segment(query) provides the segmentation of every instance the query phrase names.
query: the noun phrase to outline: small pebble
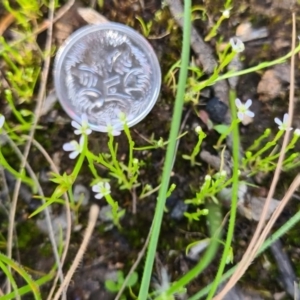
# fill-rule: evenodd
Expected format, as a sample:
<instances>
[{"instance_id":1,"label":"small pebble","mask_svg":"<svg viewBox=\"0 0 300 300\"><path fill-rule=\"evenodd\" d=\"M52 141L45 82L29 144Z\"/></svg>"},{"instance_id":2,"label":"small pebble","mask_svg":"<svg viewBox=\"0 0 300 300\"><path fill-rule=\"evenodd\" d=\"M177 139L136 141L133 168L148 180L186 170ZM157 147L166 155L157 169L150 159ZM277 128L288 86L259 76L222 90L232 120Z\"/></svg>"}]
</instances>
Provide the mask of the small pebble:
<instances>
[{"instance_id":1,"label":"small pebble","mask_svg":"<svg viewBox=\"0 0 300 300\"><path fill-rule=\"evenodd\" d=\"M179 200L173 208L170 214L170 217L173 219L178 221L182 219L184 215L184 214L187 210L188 209L188 205L181 200Z\"/></svg>"},{"instance_id":2,"label":"small pebble","mask_svg":"<svg viewBox=\"0 0 300 300\"><path fill-rule=\"evenodd\" d=\"M60 215L54 216L52 214L51 219L51 220L53 232L56 242L59 242L61 238L61 233L63 233L63 240L65 237L65 233L68 225L65 213L61 213ZM49 230L46 218L41 218L43 219L37 219L36 224L40 231L46 234L49 234Z\"/></svg>"},{"instance_id":3,"label":"small pebble","mask_svg":"<svg viewBox=\"0 0 300 300\"><path fill-rule=\"evenodd\" d=\"M183 218L184 214L187 210L188 209L188 205L184 203L184 201L179 199L178 196L174 195L171 195L166 201L166 205L170 213L170 217L175 220L179 221Z\"/></svg>"},{"instance_id":4,"label":"small pebble","mask_svg":"<svg viewBox=\"0 0 300 300\"><path fill-rule=\"evenodd\" d=\"M268 30L266 27L256 28L256 29L251 26L253 25L249 22L243 22L245 23L241 23L237 28L236 32L236 36L238 37L244 42L260 39L268 37L269 33L268 34Z\"/></svg>"},{"instance_id":5,"label":"small pebble","mask_svg":"<svg viewBox=\"0 0 300 300\"><path fill-rule=\"evenodd\" d=\"M225 119L226 114L228 109L228 107L224 102L220 101L217 97L212 97L208 102L206 106L206 110L211 120L216 123L223 123Z\"/></svg>"},{"instance_id":6,"label":"small pebble","mask_svg":"<svg viewBox=\"0 0 300 300\"><path fill-rule=\"evenodd\" d=\"M82 206L86 206L89 202L90 196L90 190L85 187L84 185L80 184L76 184L74 188L73 193L74 200L77 204L80 200L80 202Z\"/></svg>"},{"instance_id":7,"label":"small pebble","mask_svg":"<svg viewBox=\"0 0 300 300\"><path fill-rule=\"evenodd\" d=\"M210 242L210 239L205 239L198 242L198 243L191 247L187 255L188 258L196 262L199 260L200 256L200 255L208 246Z\"/></svg>"}]
</instances>

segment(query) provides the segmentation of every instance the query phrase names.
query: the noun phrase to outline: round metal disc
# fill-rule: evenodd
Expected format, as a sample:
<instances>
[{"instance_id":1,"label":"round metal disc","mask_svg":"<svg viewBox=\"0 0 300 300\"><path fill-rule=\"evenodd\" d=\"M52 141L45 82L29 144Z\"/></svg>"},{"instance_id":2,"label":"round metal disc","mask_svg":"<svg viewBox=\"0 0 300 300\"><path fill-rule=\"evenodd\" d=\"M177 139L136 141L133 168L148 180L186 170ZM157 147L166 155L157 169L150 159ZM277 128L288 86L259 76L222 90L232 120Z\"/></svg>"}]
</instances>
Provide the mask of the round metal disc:
<instances>
[{"instance_id":1,"label":"round metal disc","mask_svg":"<svg viewBox=\"0 0 300 300\"><path fill-rule=\"evenodd\" d=\"M59 50L55 61L54 76L55 86L58 98L61 104L70 117L80 123L82 113L87 115L89 124L92 130L106 132L108 124L118 131L123 128L119 113L124 113L129 127L141 121L150 111L156 102L159 94L161 82L161 72L157 58L152 48L145 38L127 26L116 23L109 22L101 24L83 27L70 36Z\"/></svg>"}]
</instances>

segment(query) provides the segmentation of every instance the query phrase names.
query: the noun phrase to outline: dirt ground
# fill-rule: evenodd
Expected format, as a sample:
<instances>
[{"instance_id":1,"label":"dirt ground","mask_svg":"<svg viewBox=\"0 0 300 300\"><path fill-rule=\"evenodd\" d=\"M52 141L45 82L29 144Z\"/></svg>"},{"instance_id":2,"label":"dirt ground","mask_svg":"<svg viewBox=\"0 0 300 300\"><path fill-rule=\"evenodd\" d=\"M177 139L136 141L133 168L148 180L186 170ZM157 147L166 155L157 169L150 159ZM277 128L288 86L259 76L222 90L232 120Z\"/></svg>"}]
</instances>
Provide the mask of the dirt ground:
<instances>
[{"instance_id":1,"label":"dirt ground","mask_svg":"<svg viewBox=\"0 0 300 300\"><path fill-rule=\"evenodd\" d=\"M157 195L152 195L144 199L137 199L136 214L132 212L132 194L112 188L113 197L120 200L120 206L126 209L126 216L121 220L122 230L112 228L108 230L105 222L99 221L81 265L76 272L69 290L68 300L101 299L114 299L114 295L105 292L104 283L108 278L114 278L117 270L121 270L126 274L135 261L145 242L152 221ZM289 53L291 46L292 11L299 12L299 5L290 0L283 1L240 0L233 3L229 19L222 22L216 37L205 43L217 62L216 46L221 40L226 44L231 37L238 35L244 39L245 51L240 55L241 68L246 69L264 61L270 61ZM208 236L205 218L191 224L183 217L184 211L192 209L184 205L184 200L193 197L193 190L198 188L212 168L198 156L199 165L193 167L181 156L191 152L197 141L196 134L186 134L180 141L171 179L177 188L167 202L168 211L164 217L158 250L158 265L166 266L172 282L176 280L196 264L196 260L185 255L186 246ZM75 30L91 22L93 12L87 16L81 14L79 8L89 7L111 21L126 24L141 32L141 26L136 17L140 17L146 22L154 21L147 40L153 47L161 65L163 79L174 63L180 59L182 31L169 7L158 0L131 0L121 1L105 0L102 9L93 1L76 1L74 6L59 20L55 23L53 44L58 47ZM268 250L255 261L241 280L231 299L291 299L285 277L295 280L300 276L300 243L298 231L295 227L283 237L275 250ZM288 111L289 77L290 67L288 61L284 64L239 77L236 86L237 95L242 100L252 99L255 118L248 124L240 126L242 147L247 147L267 128L276 129L275 116L280 118ZM39 203L24 186L18 206L16 221L16 230L19 242L14 251L23 265L40 275L48 271L54 263L47 236L36 227L38 217L28 220L27 216L36 209ZM35 137L55 160L61 172L70 172L74 164L62 150L63 143L75 139L70 120L59 104L55 103L40 119L41 127ZM144 146L151 137L168 139L175 95L170 86L163 80L160 97L154 108L144 120L132 128L132 135L137 146ZM191 132L197 125L201 126L207 135L202 146L203 150L215 154L213 146L218 137L216 132L208 128L206 106L208 100L215 96L228 106L229 83L224 81L221 86L212 86L202 91L196 103L186 103L183 110L182 132ZM140 173L140 182L157 186L160 181L165 154L165 148L135 152L138 159L146 162ZM193 1L193 6L198 5L205 8L208 18L202 19L201 12L195 12L194 28L203 39L218 18L223 8L223 1L203 1ZM240 260L256 227L257 222L238 215L233 245L234 251L234 264ZM50 196L55 186L47 180L48 165L38 150L32 147L29 157L29 162L40 177L44 174L43 188ZM79 230L73 232L66 267L71 263L80 244L87 221L88 205L79 210L78 219ZM192 295L212 281L219 265L220 253L204 272L188 286L188 295ZM276 224L274 230L289 219L300 208L299 197L296 193ZM88 143L95 153L107 151L107 136L100 133L92 133ZM296 60L294 128L300 128L299 83L299 62ZM296 169L284 174L276 189L275 198L281 199L293 177L300 170ZM266 196L273 174L269 174L257 183L259 187L255 192ZM92 179L86 165L75 184L88 188ZM125 135L115 138L119 145L119 158L126 160L128 145ZM294 273L284 274L280 267L281 259L273 253L277 250L286 254L286 264L291 266ZM0 207L0 233L6 236L7 218L5 212ZM193 44L191 57L201 69L204 62ZM1 111L7 112L7 120L16 122L2 97L0 101ZM37 41L43 49L46 37L46 30L37 35ZM53 81L50 75L47 85L47 97L53 93ZM7 39L12 39L9 26L2 35ZM108 177L107 171L99 168L99 175ZM141 277L143 262L136 269ZM32 107L32 103L23 103L19 107ZM6 178L7 182L13 187L13 179ZM58 206L53 208L54 214L61 210ZM223 214L228 213L228 207L222 207ZM41 289L47 295L49 285ZM97 202L91 194L89 202ZM0 284L4 279L4 274L0 273ZM159 18L154 16L158 11L162 12ZM105 200L100 200L100 207L105 205ZM156 268L154 276L159 277L159 272ZM138 187L135 194L141 193ZM212 72L206 71L205 77ZM21 299L33 299L29 296ZM4 69L2 76L6 77ZM117 183L112 180L112 186ZM126 295L131 299L127 290Z\"/></svg>"}]
</instances>

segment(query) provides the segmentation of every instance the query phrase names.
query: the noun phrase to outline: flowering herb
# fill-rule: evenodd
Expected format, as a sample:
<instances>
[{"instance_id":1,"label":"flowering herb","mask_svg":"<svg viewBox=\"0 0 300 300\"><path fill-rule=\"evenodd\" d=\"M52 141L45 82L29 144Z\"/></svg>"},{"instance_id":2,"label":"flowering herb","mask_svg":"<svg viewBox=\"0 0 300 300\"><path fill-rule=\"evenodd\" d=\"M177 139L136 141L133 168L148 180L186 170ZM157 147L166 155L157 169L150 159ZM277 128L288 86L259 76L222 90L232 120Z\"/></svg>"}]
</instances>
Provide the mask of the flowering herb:
<instances>
[{"instance_id":1,"label":"flowering herb","mask_svg":"<svg viewBox=\"0 0 300 300\"><path fill-rule=\"evenodd\" d=\"M92 133L92 131L89 126L88 121L87 115L86 114L82 114L81 119L81 124L80 124L73 120L71 123L71 125L75 128L74 132L76 135L80 135L84 134L88 135Z\"/></svg>"},{"instance_id":2,"label":"flowering herb","mask_svg":"<svg viewBox=\"0 0 300 300\"><path fill-rule=\"evenodd\" d=\"M244 43L238 38L235 37L230 39L230 43L232 47L233 51L237 52L238 53L243 52L245 48Z\"/></svg>"},{"instance_id":3,"label":"flowering herb","mask_svg":"<svg viewBox=\"0 0 300 300\"><path fill-rule=\"evenodd\" d=\"M287 131L287 130L289 131L293 129L292 127L288 127L289 120L289 116L288 113L285 113L283 119L283 120L282 122L279 118L275 118L274 120L275 122L278 126L279 130Z\"/></svg>"},{"instance_id":4,"label":"flowering herb","mask_svg":"<svg viewBox=\"0 0 300 300\"><path fill-rule=\"evenodd\" d=\"M73 159L74 159L82 152L84 143L84 138L85 137L81 136L79 143L75 140L72 140L71 142L63 144L63 149L66 151L72 151L69 155L70 158Z\"/></svg>"},{"instance_id":5,"label":"flowering herb","mask_svg":"<svg viewBox=\"0 0 300 300\"><path fill-rule=\"evenodd\" d=\"M92 191L96 193L95 198L97 199L101 199L105 196L110 194L110 184L107 182L100 182L92 186Z\"/></svg>"},{"instance_id":6,"label":"flowering herb","mask_svg":"<svg viewBox=\"0 0 300 300\"><path fill-rule=\"evenodd\" d=\"M108 124L107 127L107 132L113 135L113 136L117 136L121 134L121 131L114 128L114 126L110 124Z\"/></svg>"},{"instance_id":7,"label":"flowering herb","mask_svg":"<svg viewBox=\"0 0 300 300\"><path fill-rule=\"evenodd\" d=\"M294 135L299 136L300 136L300 130L299 128L295 129L294 134Z\"/></svg>"},{"instance_id":8,"label":"flowering herb","mask_svg":"<svg viewBox=\"0 0 300 300\"><path fill-rule=\"evenodd\" d=\"M243 104L238 97L235 101L235 103L237 107L238 111L237 115L239 120L243 121L245 115L247 115L249 117L253 118L255 114L251 111L250 112L249 108L252 104L252 100L250 99L247 100L245 104Z\"/></svg>"}]
</instances>

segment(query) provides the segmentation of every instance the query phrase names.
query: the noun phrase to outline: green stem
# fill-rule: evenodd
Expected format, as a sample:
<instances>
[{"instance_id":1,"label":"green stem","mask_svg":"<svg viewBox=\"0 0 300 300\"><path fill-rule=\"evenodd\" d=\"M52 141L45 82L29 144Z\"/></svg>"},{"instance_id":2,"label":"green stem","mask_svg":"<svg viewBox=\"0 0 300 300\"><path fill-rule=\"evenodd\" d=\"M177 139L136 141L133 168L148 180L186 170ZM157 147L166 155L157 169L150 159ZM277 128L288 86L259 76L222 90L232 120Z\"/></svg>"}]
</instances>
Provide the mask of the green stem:
<instances>
[{"instance_id":1,"label":"green stem","mask_svg":"<svg viewBox=\"0 0 300 300\"><path fill-rule=\"evenodd\" d=\"M206 136L206 135L202 130L202 128L198 135L198 141L192 152L191 157L191 166L194 166L195 164L195 159L198 154L199 154L201 145L203 140Z\"/></svg>"},{"instance_id":2,"label":"green stem","mask_svg":"<svg viewBox=\"0 0 300 300\"><path fill-rule=\"evenodd\" d=\"M245 161L246 165L249 161L254 161L268 150L272 147L276 145L277 141L280 139L284 132L285 131L279 131L275 137L271 142L266 143L266 145L252 156L251 157L250 159L246 159Z\"/></svg>"},{"instance_id":3,"label":"green stem","mask_svg":"<svg viewBox=\"0 0 300 300\"><path fill-rule=\"evenodd\" d=\"M28 178L25 174L25 171L23 170L24 172L20 173L13 169L6 160L1 151L0 152L0 165L10 172L13 175L18 179L19 179L24 183L28 184L30 187L34 187L35 186L35 182L30 178Z\"/></svg>"},{"instance_id":4,"label":"green stem","mask_svg":"<svg viewBox=\"0 0 300 300\"><path fill-rule=\"evenodd\" d=\"M230 217L227 235L224 249L219 268L217 274L210 291L207 299L212 299L212 298L218 287L226 264L227 258L229 254L234 231L236 216L238 196L238 184L239 150L239 129L238 125L233 127L232 131L233 137L233 146L232 150L233 158L233 175L232 196L231 209L230 213ZM234 91L230 91L230 102L232 118L233 120L236 116L235 97L236 96Z\"/></svg>"},{"instance_id":5,"label":"green stem","mask_svg":"<svg viewBox=\"0 0 300 300\"><path fill-rule=\"evenodd\" d=\"M176 139L179 131L182 113L183 103L188 70L190 51L190 41L191 25L190 21L191 11L191 0L186 0L184 3L184 19L182 51L182 59L179 80L179 86L177 92L174 111L172 119L170 136L163 170L161 186L159 192L155 213L152 226L152 231L149 244L149 248L146 259L145 266L138 298L140 300L145 300L147 299L152 270L158 242L165 204L168 187L172 169L173 162L176 152Z\"/></svg>"},{"instance_id":6,"label":"green stem","mask_svg":"<svg viewBox=\"0 0 300 300\"><path fill-rule=\"evenodd\" d=\"M86 157L88 161L88 165L90 170L93 175L94 178L96 178L94 179L99 178L98 173L94 165L94 161L96 161L96 159L94 159L89 155L90 153L88 149L87 150Z\"/></svg>"},{"instance_id":7,"label":"green stem","mask_svg":"<svg viewBox=\"0 0 300 300\"><path fill-rule=\"evenodd\" d=\"M129 183L126 176L121 168L117 158L117 153L113 145L114 137L112 134L109 134L109 137L108 146L111 156L113 165L119 178L122 178L123 183L126 187L129 191L131 187L130 188Z\"/></svg>"},{"instance_id":8,"label":"green stem","mask_svg":"<svg viewBox=\"0 0 300 300\"><path fill-rule=\"evenodd\" d=\"M133 172L132 171L133 159L133 152L135 143L134 142L132 139L129 128L128 128L127 124L125 124L124 129L126 135L128 140L129 146L129 154L128 167L129 173ZM131 176L131 174L130 174L127 175Z\"/></svg>"},{"instance_id":9,"label":"green stem","mask_svg":"<svg viewBox=\"0 0 300 300\"><path fill-rule=\"evenodd\" d=\"M286 55L275 60L261 63L259 65L246 69L236 72L229 71L223 75L218 76L213 82L208 82L212 85L217 82L226 79L243 75L250 73L256 72L259 70L270 67L274 65L281 64L283 63L294 54L297 54L300 50L300 44L295 48L294 52L292 51L287 54ZM201 83L194 87L195 91L200 90L207 85L207 81L205 81Z\"/></svg>"},{"instance_id":10,"label":"green stem","mask_svg":"<svg viewBox=\"0 0 300 300\"><path fill-rule=\"evenodd\" d=\"M209 214L207 216L209 227L210 234L212 238L210 239L210 243L205 253L201 259L196 266L176 282L170 288L166 293L167 296L171 296L193 280L197 276L206 268L215 256L219 245L219 241L221 233L221 224L222 220L221 216L220 207L213 203L207 203L206 207L209 211Z\"/></svg>"}]
</instances>

